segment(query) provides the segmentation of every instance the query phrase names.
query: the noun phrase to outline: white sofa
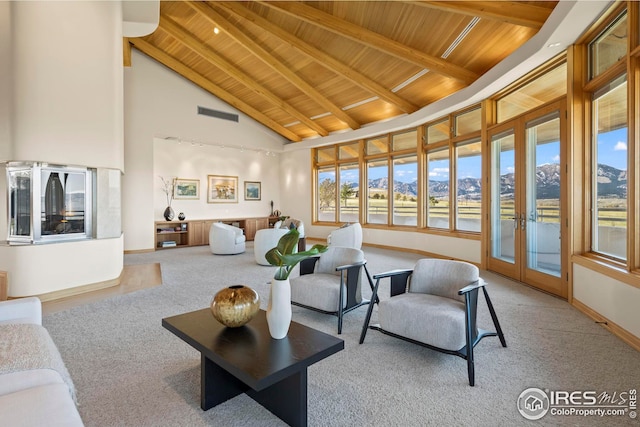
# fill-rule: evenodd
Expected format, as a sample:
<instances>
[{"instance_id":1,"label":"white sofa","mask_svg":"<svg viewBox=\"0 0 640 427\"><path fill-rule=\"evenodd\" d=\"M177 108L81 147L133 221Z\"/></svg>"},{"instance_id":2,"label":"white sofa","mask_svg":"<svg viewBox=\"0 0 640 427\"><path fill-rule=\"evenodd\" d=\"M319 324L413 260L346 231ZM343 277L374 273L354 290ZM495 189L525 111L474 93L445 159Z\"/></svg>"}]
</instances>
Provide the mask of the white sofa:
<instances>
[{"instance_id":1,"label":"white sofa","mask_svg":"<svg viewBox=\"0 0 640 427\"><path fill-rule=\"evenodd\" d=\"M266 229L261 229L256 232L254 240L254 254L256 262L260 265L270 265L265 256L269 250L277 246L279 239L283 236L288 233L288 229L278 228L270 228Z\"/></svg>"},{"instance_id":2,"label":"white sofa","mask_svg":"<svg viewBox=\"0 0 640 427\"><path fill-rule=\"evenodd\" d=\"M245 252L245 243L246 239L241 228L219 222L211 224L209 241L211 252L214 254L237 254Z\"/></svg>"},{"instance_id":3,"label":"white sofa","mask_svg":"<svg viewBox=\"0 0 640 427\"><path fill-rule=\"evenodd\" d=\"M327 239L327 245L332 246L351 247L349 248L361 249L363 239L362 226L358 223L353 223L344 226L331 232Z\"/></svg>"},{"instance_id":4,"label":"white sofa","mask_svg":"<svg viewBox=\"0 0 640 427\"><path fill-rule=\"evenodd\" d=\"M0 302L0 424L15 427L36 427L47 426L74 427L83 425L74 400L74 387L68 372L57 349L50 336L42 326L42 312L40 299L31 297Z\"/></svg>"}]
</instances>

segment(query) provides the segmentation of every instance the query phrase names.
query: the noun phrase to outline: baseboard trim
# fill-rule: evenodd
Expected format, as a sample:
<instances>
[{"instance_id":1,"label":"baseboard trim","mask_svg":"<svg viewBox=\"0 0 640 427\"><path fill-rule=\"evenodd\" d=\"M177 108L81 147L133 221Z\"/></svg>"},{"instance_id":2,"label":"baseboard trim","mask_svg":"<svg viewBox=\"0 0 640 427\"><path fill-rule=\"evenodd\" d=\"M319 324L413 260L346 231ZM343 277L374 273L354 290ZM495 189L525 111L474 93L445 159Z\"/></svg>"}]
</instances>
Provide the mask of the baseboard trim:
<instances>
[{"instance_id":1,"label":"baseboard trim","mask_svg":"<svg viewBox=\"0 0 640 427\"><path fill-rule=\"evenodd\" d=\"M120 285L124 270L123 270L117 278L86 285L84 285L43 294L37 295L42 302L51 301L67 298L90 292L92 292Z\"/></svg>"},{"instance_id":2,"label":"baseboard trim","mask_svg":"<svg viewBox=\"0 0 640 427\"><path fill-rule=\"evenodd\" d=\"M640 338L631 333L614 322L608 319L583 303L574 298L573 299L571 304L577 309L594 320L594 321L632 347L636 350L640 352Z\"/></svg>"},{"instance_id":3,"label":"baseboard trim","mask_svg":"<svg viewBox=\"0 0 640 427\"><path fill-rule=\"evenodd\" d=\"M155 252L155 249L151 248L147 249L129 250L124 250L124 254L139 254L144 253Z\"/></svg>"}]
</instances>

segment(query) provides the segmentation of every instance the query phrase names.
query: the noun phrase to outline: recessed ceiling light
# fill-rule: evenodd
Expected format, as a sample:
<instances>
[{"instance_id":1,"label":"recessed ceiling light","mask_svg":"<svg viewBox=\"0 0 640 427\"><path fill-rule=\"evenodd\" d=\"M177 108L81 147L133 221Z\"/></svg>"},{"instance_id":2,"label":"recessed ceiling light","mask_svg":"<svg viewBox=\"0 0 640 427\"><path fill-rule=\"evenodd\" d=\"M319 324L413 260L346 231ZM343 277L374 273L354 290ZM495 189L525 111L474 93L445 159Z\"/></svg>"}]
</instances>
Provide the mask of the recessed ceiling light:
<instances>
[{"instance_id":1,"label":"recessed ceiling light","mask_svg":"<svg viewBox=\"0 0 640 427\"><path fill-rule=\"evenodd\" d=\"M214 27L213 31L215 35L219 34L220 31L218 27Z\"/></svg>"},{"instance_id":2,"label":"recessed ceiling light","mask_svg":"<svg viewBox=\"0 0 640 427\"><path fill-rule=\"evenodd\" d=\"M558 47L562 44L558 42L554 43L552 43L547 46L550 48Z\"/></svg>"}]
</instances>

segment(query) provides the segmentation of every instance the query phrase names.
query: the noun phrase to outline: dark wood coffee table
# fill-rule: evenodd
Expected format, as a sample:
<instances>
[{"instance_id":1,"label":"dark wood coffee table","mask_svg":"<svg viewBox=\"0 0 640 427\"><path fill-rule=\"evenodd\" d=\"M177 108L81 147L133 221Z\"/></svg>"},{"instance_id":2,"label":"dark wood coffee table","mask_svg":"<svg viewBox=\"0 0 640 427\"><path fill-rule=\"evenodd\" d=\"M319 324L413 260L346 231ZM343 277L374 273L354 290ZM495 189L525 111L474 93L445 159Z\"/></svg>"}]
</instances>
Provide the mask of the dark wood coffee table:
<instances>
[{"instance_id":1,"label":"dark wood coffee table","mask_svg":"<svg viewBox=\"0 0 640 427\"><path fill-rule=\"evenodd\" d=\"M340 339L292 321L287 337L277 340L271 338L266 321L266 313L261 310L247 325L237 328L227 328L214 319L209 308L162 319L162 325L201 353L201 409L207 410L244 392L291 426L307 426L307 367L345 348L344 341Z\"/></svg>"}]
</instances>

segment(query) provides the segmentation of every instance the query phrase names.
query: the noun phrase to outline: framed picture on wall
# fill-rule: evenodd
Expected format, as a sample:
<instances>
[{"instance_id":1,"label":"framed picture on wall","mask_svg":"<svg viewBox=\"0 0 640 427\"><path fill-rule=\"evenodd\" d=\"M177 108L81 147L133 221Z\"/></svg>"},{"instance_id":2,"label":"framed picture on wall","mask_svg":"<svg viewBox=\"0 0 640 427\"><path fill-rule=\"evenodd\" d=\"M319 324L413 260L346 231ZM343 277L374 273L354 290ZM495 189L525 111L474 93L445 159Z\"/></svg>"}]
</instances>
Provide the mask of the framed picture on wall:
<instances>
[{"instance_id":1,"label":"framed picture on wall","mask_svg":"<svg viewBox=\"0 0 640 427\"><path fill-rule=\"evenodd\" d=\"M178 178L175 180L174 191L174 199L185 199L198 200L200 197L200 180L196 179L184 179Z\"/></svg>"},{"instance_id":2,"label":"framed picture on wall","mask_svg":"<svg viewBox=\"0 0 640 427\"><path fill-rule=\"evenodd\" d=\"M261 200L261 182L244 181L244 200Z\"/></svg>"},{"instance_id":3,"label":"framed picture on wall","mask_svg":"<svg viewBox=\"0 0 640 427\"><path fill-rule=\"evenodd\" d=\"M238 203L238 176L208 175L208 180L207 203Z\"/></svg>"}]
</instances>

